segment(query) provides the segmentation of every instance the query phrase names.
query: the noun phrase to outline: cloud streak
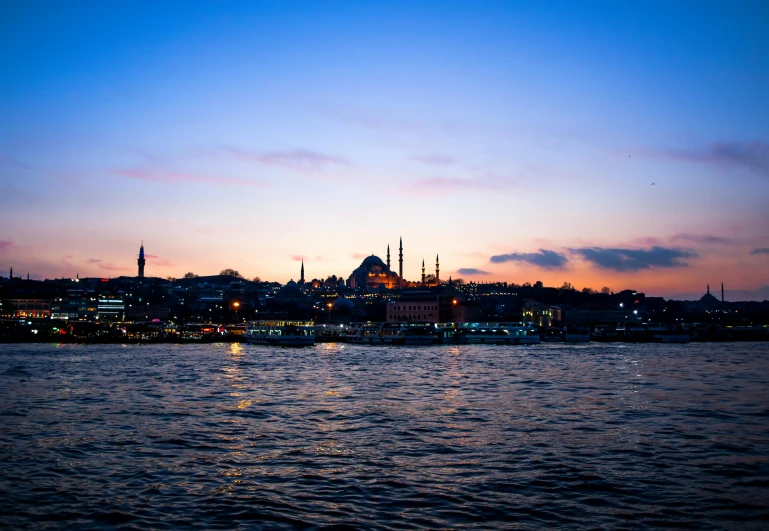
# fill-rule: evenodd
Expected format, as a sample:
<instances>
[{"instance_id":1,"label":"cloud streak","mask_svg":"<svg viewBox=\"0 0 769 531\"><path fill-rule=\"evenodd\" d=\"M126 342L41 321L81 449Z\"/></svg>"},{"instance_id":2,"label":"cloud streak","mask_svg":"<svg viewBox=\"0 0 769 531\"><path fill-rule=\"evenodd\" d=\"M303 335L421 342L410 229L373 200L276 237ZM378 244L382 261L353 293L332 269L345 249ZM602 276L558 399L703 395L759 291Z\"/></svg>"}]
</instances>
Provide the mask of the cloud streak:
<instances>
[{"instance_id":1,"label":"cloud streak","mask_svg":"<svg viewBox=\"0 0 769 531\"><path fill-rule=\"evenodd\" d=\"M8 239L10 240L0 240L0 252L10 251L10 250L14 248L14 244L12 239Z\"/></svg>"},{"instance_id":2,"label":"cloud streak","mask_svg":"<svg viewBox=\"0 0 769 531\"><path fill-rule=\"evenodd\" d=\"M673 149L662 150L656 154L666 158L722 166L727 166L743 168L769 177L769 143L758 140L750 142L741 142L737 141L729 142L715 142L705 148L689 150Z\"/></svg>"},{"instance_id":3,"label":"cloud streak","mask_svg":"<svg viewBox=\"0 0 769 531\"><path fill-rule=\"evenodd\" d=\"M551 250L541 249L536 253L512 253L492 256L489 261L493 263L518 262L527 263L543 269L553 270L558 269L562 269L566 264L568 260L565 255Z\"/></svg>"},{"instance_id":4,"label":"cloud streak","mask_svg":"<svg viewBox=\"0 0 769 531\"><path fill-rule=\"evenodd\" d=\"M521 190L530 188L529 184L522 178L504 178L489 175L471 178L440 177L412 180L401 189L406 192L416 192L422 194L447 194L459 192L485 192L497 193L512 190Z\"/></svg>"},{"instance_id":5,"label":"cloud streak","mask_svg":"<svg viewBox=\"0 0 769 531\"><path fill-rule=\"evenodd\" d=\"M264 165L283 168L302 173L315 173L323 170L330 166L351 166L350 162L344 158L317 153L306 149L299 149L279 151L253 152L232 147L228 147L224 150L229 156L239 159Z\"/></svg>"},{"instance_id":6,"label":"cloud streak","mask_svg":"<svg viewBox=\"0 0 769 531\"><path fill-rule=\"evenodd\" d=\"M100 269L110 271L128 271L129 269L127 268L116 266L110 263L108 264L103 263L99 263L98 266Z\"/></svg>"},{"instance_id":7,"label":"cloud streak","mask_svg":"<svg viewBox=\"0 0 769 531\"><path fill-rule=\"evenodd\" d=\"M756 248L751 251L750 254L753 255L769 254L769 248Z\"/></svg>"},{"instance_id":8,"label":"cloud streak","mask_svg":"<svg viewBox=\"0 0 769 531\"><path fill-rule=\"evenodd\" d=\"M420 162L425 164L432 165L442 166L446 167L455 164L455 159L451 157L443 155L424 155L422 156L414 156L408 157L412 160Z\"/></svg>"},{"instance_id":9,"label":"cloud streak","mask_svg":"<svg viewBox=\"0 0 769 531\"><path fill-rule=\"evenodd\" d=\"M461 268L457 270L457 272L462 275L489 275L490 273L486 271L480 269L474 268Z\"/></svg>"},{"instance_id":10,"label":"cloud streak","mask_svg":"<svg viewBox=\"0 0 769 531\"><path fill-rule=\"evenodd\" d=\"M687 233L680 233L670 237L670 242L689 242L689 243L705 245L709 244L728 245L738 243L736 239L711 235L707 235Z\"/></svg>"},{"instance_id":11,"label":"cloud streak","mask_svg":"<svg viewBox=\"0 0 769 531\"><path fill-rule=\"evenodd\" d=\"M265 183L246 179L212 176L203 176L184 173L144 170L133 170L120 169L111 171L112 174L126 178L154 182L170 184L193 183L201 184L222 185L246 186L253 187L267 187Z\"/></svg>"},{"instance_id":12,"label":"cloud streak","mask_svg":"<svg viewBox=\"0 0 769 531\"><path fill-rule=\"evenodd\" d=\"M570 251L600 268L622 272L635 271L656 268L679 268L688 267L688 263L683 260L698 257L696 253L675 248L668 248L656 246L646 250L642 249L607 248L594 247L574 249Z\"/></svg>"}]
</instances>

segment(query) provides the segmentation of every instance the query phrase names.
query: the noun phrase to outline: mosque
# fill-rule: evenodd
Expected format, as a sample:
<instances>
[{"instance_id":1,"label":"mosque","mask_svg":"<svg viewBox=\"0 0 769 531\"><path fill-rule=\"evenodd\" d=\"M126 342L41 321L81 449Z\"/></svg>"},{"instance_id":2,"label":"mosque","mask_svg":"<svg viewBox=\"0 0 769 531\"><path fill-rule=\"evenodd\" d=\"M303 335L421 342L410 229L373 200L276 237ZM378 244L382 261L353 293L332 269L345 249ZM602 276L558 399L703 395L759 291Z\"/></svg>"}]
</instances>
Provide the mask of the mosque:
<instances>
[{"instance_id":1,"label":"mosque","mask_svg":"<svg viewBox=\"0 0 769 531\"><path fill-rule=\"evenodd\" d=\"M347 281L347 285L351 288L370 289L376 289L382 286L388 289L397 289L440 284L439 267L439 260L436 254L436 261L435 278L427 281L426 277L424 259L422 263L422 277L421 282L409 282L403 278L403 246L401 237L399 249L399 268L397 274L391 270L390 253L390 246L387 247L387 259L386 263L373 254L365 258L359 267L352 272Z\"/></svg>"}]
</instances>

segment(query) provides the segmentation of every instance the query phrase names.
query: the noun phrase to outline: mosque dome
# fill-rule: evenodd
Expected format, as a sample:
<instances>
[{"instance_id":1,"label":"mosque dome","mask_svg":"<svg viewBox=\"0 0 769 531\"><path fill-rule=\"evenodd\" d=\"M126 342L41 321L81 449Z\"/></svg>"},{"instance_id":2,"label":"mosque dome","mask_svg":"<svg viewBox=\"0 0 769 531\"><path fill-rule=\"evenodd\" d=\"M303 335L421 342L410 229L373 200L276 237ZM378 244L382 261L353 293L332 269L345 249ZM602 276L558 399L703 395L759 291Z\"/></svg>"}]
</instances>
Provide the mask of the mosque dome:
<instances>
[{"instance_id":1,"label":"mosque dome","mask_svg":"<svg viewBox=\"0 0 769 531\"><path fill-rule=\"evenodd\" d=\"M352 311L355 306L354 302L348 299L340 297L333 302L333 310L347 310Z\"/></svg>"},{"instance_id":2,"label":"mosque dome","mask_svg":"<svg viewBox=\"0 0 769 531\"><path fill-rule=\"evenodd\" d=\"M387 268L386 264L378 257L374 255L372 255L365 258L361 264L362 268L370 269L377 266L383 269Z\"/></svg>"}]
</instances>

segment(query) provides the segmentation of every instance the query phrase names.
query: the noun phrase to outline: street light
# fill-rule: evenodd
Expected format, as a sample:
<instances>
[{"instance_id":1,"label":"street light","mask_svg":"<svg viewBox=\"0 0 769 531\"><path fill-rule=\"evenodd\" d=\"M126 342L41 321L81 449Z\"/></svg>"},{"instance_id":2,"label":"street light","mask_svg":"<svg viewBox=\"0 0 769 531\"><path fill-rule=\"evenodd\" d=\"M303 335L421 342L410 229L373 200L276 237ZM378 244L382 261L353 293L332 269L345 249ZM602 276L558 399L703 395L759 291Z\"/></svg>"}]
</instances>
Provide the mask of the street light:
<instances>
[{"instance_id":1,"label":"street light","mask_svg":"<svg viewBox=\"0 0 769 531\"><path fill-rule=\"evenodd\" d=\"M236 318L236 323L238 320L238 311L240 304L238 301L236 301L232 303L235 310Z\"/></svg>"}]
</instances>

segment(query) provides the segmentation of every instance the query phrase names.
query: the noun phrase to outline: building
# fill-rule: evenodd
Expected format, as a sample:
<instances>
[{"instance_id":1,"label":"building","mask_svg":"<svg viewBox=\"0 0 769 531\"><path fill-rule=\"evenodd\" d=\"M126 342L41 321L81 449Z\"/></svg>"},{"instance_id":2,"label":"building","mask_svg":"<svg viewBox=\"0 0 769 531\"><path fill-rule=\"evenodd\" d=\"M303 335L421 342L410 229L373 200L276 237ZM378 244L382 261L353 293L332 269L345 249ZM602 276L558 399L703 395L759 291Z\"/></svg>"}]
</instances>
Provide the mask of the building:
<instances>
[{"instance_id":1,"label":"building","mask_svg":"<svg viewBox=\"0 0 769 531\"><path fill-rule=\"evenodd\" d=\"M399 300L387 303L387 322L416 322L435 323L440 322L439 313L440 306L439 297L428 291L417 291L413 292L404 293Z\"/></svg>"},{"instance_id":2,"label":"building","mask_svg":"<svg viewBox=\"0 0 769 531\"><path fill-rule=\"evenodd\" d=\"M14 298L10 299L6 299L3 309L4 314L13 317L38 318L49 318L51 315L51 300L40 298Z\"/></svg>"},{"instance_id":3,"label":"building","mask_svg":"<svg viewBox=\"0 0 769 531\"><path fill-rule=\"evenodd\" d=\"M390 255L390 246L387 247L387 259L386 263L373 254L363 260L360 266L354 270L348 278L347 283L348 287L355 289L373 290L382 287L389 289L401 289L410 287L431 286L436 286L440 284L438 255L436 259L435 279L426 280L424 259L422 265L422 282L409 282L403 278L403 245L401 237L399 243L399 266L397 275L391 268Z\"/></svg>"},{"instance_id":4,"label":"building","mask_svg":"<svg viewBox=\"0 0 769 531\"><path fill-rule=\"evenodd\" d=\"M402 279L395 273L377 256L371 255L363 260L360 266L354 270L348 279L347 283L350 288L371 289L376 289L382 286L389 289L398 288L402 286Z\"/></svg>"}]
</instances>

